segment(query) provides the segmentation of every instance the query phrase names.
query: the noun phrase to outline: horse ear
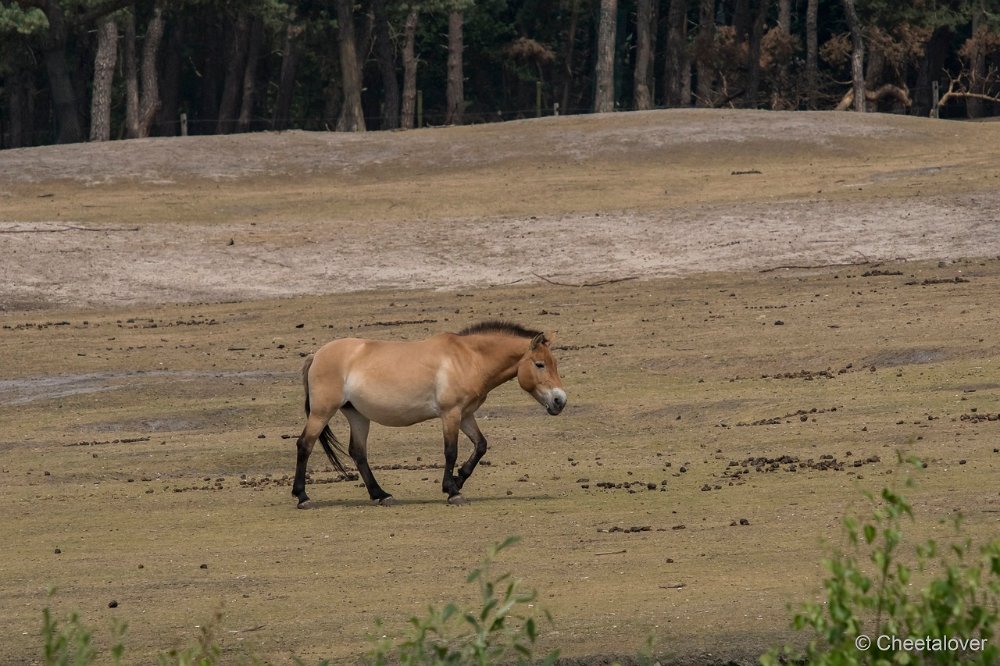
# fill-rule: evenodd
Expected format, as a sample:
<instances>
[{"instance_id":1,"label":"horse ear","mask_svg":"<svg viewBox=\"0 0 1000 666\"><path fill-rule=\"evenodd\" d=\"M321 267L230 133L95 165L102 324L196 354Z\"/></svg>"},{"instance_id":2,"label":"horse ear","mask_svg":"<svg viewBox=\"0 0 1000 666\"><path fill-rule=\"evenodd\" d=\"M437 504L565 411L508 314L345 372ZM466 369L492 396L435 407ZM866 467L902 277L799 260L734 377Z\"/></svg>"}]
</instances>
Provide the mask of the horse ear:
<instances>
[{"instance_id":1,"label":"horse ear","mask_svg":"<svg viewBox=\"0 0 1000 666\"><path fill-rule=\"evenodd\" d=\"M548 341L544 333L540 333L532 339L530 344L529 349L532 350L536 349L539 344L546 344Z\"/></svg>"}]
</instances>

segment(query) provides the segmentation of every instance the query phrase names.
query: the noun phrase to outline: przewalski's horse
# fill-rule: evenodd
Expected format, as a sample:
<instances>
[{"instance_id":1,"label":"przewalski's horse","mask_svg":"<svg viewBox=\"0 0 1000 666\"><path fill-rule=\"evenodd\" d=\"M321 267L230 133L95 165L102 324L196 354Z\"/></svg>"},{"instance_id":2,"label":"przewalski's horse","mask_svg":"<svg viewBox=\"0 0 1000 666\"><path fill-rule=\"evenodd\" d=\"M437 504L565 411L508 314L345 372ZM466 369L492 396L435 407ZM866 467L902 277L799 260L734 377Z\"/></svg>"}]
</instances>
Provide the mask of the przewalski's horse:
<instances>
[{"instance_id":1,"label":"przewalski's horse","mask_svg":"<svg viewBox=\"0 0 1000 666\"><path fill-rule=\"evenodd\" d=\"M388 426L408 426L437 417L443 424L445 464L442 486L450 504L464 503L460 491L487 449L487 442L476 422L475 413L492 389L516 377L521 388L533 396L552 416L561 413L567 401L546 334L506 322L490 321L468 327L457 334L443 333L420 341L404 342L344 339L330 341L306 360L303 369L307 423L297 442L297 465L292 492L302 510L315 507L305 491L307 461L318 439L335 469L347 474L340 456L345 452L327 424L339 409L350 424L349 452L372 499L383 505L391 502L391 496L376 482L367 459L367 440L371 421ZM474 452L454 476L460 429L474 443Z\"/></svg>"}]
</instances>

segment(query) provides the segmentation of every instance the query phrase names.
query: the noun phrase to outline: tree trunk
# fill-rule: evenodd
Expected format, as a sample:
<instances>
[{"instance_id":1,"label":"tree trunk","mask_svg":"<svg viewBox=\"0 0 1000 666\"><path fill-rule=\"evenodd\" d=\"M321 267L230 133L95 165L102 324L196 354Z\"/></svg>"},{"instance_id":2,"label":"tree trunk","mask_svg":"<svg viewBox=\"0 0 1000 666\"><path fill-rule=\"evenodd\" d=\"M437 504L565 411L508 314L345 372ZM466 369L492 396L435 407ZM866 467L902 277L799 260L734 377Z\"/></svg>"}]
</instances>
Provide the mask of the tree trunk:
<instances>
[{"instance_id":1,"label":"tree trunk","mask_svg":"<svg viewBox=\"0 0 1000 666\"><path fill-rule=\"evenodd\" d=\"M854 0L842 0L852 40L852 54L851 59L854 108L856 112L864 112L866 108L864 66L864 44L861 25L856 12Z\"/></svg>"},{"instance_id":2,"label":"tree trunk","mask_svg":"<svg viewBox=\"0 0 1000 666\"><path fill-rule=\"evenodd\" d=\"M154 6L153 13L147 28L144 40L141 70L142 84L141 101L139 107L139 118L138 137L148 137L160 105L158 78L157 57L164 30L164 22L161 4L163 0L158 0Z\"/></svg>"},{"instance_id":3,"label":"tree trunk","mask_svg":"<svg viewBox=\"0 0 1000 666\"><path fill-rule=\"evenodd\" d=\"M699 25L698 34L695 40L697 85L696 104L700 107L711 107L714 90L714 68L713 59L715 48L715 0L700 0L699 9Z\"/></svg>"},{"instance_id":4,"label":"tree trunk","mask_svg":"<svg viewBox=\"0 0 1000 666\"><path fill-rule=\"evenodd\" d=\"M60 2L46 2L44 10L50 26L43 47L45 61L56 124L56 141L61 144L85 141L85 136L76 94L73 84L71 72L75 71L76 67L71 67L66 50L67 32Z\"/></svg>"},{"instance_id":5,"label":"tree trunk","mask_svg":"<svg viewBox=\"0 0 1000 666\"><path fill-rule=\"evenodd\" d=\"M598 29L594 108L594 113L604 113L613 111L615 99L614 80L617 10L617 0L600 0L600 13Z\"/></svg>"},{"instance_id":6,"label":"tree trunk","mask_svg":"<svg viewBox=\"0 0 1000 666\"><path fill-rule=\"evenodd\" d=\"M980 0L973 13L972 22L972 51L969 64L970 74L969 93L984 95L987 92L985 82L987 75L987 49L984 42L987 36L987 18L984 2ZM985 116L986 104L982 98L971 97L966 99L967 118L979 118Z\"/></svg>"},{"instance_id":7,"label":"tree trunk","mask_svg":"<svg viewBox=\"0 0 1000 666\"><path fill-rule=\"evenodd\" d=\"M794 101L788 99L789 67L789 61L785 60L778 67L777 79L772 92L771 108L774 110L794 108ZM784 39L791 39L791 0L778 0L778 18L777 29L781 32Z\"/></svg>"},{"instance_id":8,"label":"tree trunk","mask_svg":"<svg viewBox=\"0 0 1000 666\"><path fill-rule=\"evenodd\" d=\"M653 107L652 95L650 89L652 55L653 51L653 36L656 22L655 13L655 6L653 0L638 0L637 13L637 35L636 58L634 72L634 106L636 110L647 110Z\"/></svg>"},{"instance_id":9,"label":"tree trunk","mask_svg":"<svg viewBox=\"0 0 1000 666\"><path fill-rule=\"evenodd\" d=\"M337 131L362 132L366 130L361 100L361 69L358 58L354 29L353 10L353 0L335 0L339 27L338 34L343 100L343 104L336 127Z\"/></svg>"},{"instance_id":10,"label":"tree trunk","mask_svg":"<svg viewBox=\"0 0 1000 666\"><path fill-rule=\"evenodd\" d=\"M218 111L216 134L227 134L233 131L237 117L241 87L249 43L250 19L247 13L241 12L237 17L234 23L234 29L226 56L225 75L222 93Z\"/></svg>"},{"instance_id":11,"label":"tree trunk","mask_svg":"<svg viewBox=\"0 0 1000 666\"><path fill-rule=\"evenodd\" d=\"M792 0L778 0L778 27L786 33L791 34L791 16Z\"/></svg>"},{"instance_id":12,"label":"tree trunk","mask_svg":"<svg viewBox=\"0 0 1000 666\"><path fill-rule=\"evenodd\" d=\"M124 61L126 92L125 138L136 138L139 134L139 79L137 59L137 40L135 26L134 8L126 13L124 31Z\"/></svg>"},{"instance_id":13,"label":"tree trunk","mask_svg":"<svg viewBox=\"0 0 1000 666\"><path fill-rule=\"evenodd\" d=\"M667 22L667 33L665 55L663 94L664 106L673 107L687 106L690 102L689 95L686 100L683 94L685 75L685 70L690 71L687 46L687 0L670 0Z\"/></svg>"},{"instance_id":14,"label":"tree trunk","mask_svg":"<svg viewBox=\"0 0 1000 666\"><path fill-rule=\"evenodd\" d=\"M806 62L805 66L806 92L809 109L816 109L818 105L818 39L817 35L818 19L818 8L819 0L807 0L806 21Z\"/></svg>"},{"instance_id":15,"label":"tree trunk","mask_svg":"<svg viewBox=\"0 0 1000 666\"><path fill-rule=\"evenodd\" d=\"M99 21L97 33L98 43L95 57L91 111L90 141L108 141L110 137L110 126L113 78L117 59L117 42L118 38L117 25L113 17L108 16Z\"/></svg>"},{"instance_id":16,"label":"tree trunk","mask_svg":"<svg viewBox=\"0 0 1000 666\"><path fill-rule=\"evenodd\" d=\"M735 5L733 8L732 25L736 40L739 42L748 43L750 34L752 27L752 17L751 4L752 0L735 0Z\"/></svg>"},{"instance_id":17,"label":"tree trunk","mask_svg":"<svg viewBox=\"0 0 1000 666\"><path fill-rule=\"evenodd\" d=\"M953 37L951 30L945 26L934 31L924 48L924 56L921 60L918 68L916 85L914 90L915 102L912 108L913 114L926 117L932 109L932 82L940 79L948 55L949 47Z\"/></svg>"},{"instance_id":18,"label":"tree trunk","mask_svg":"<svg viewBox=\"0 0 1000 666\"><path fill-rule=\"evenodd\" d=\"M125 22L125 40L126 118L126 138L139 138L148 137L160 103L158 85L157 56L164 29L161 2L157 2L150 20L143 43L141 71L136 59L137 45L134 11L128 12Z\"/></svg>"},{"instance_id":19,"label":"tree trunk","mask_svg":"<svg viewBox=\"0 0 1000 666\"><path fill-rule=\"evenodd\" d=\"M375 44L375 51L381 78L383 90L383 103L379 129L388 130L399 128L400 112L400 94L389 19L384 0L372 0L372 8L374 16Z\"/></svg>"},{"instance_id":20,"label":"tree trunk","mask_svg":"<svg viewBox=\"0 0 1000 666\"><path fill-rule=\"evenodd\" d=\"M257 68L263 35L263 21L259 16L253 19L250 33L247 57L244 71L240 111L237 126L237 132L249 132L252 120Z\"/></svg>"},{"instance_id":21,"label":"tree trunk","mask_svg":"<svg viewBox=\"0 0 1000 666\"><path fill-rule=\"evenodd\" d=\"M417 60L415 54L415 40L416 30L419 18L419 10L417 6L411 6L404 24L404 42L402 52L403 78L403 89L402 94L399 126L404 129L412 129L414 125L416 90Z\"/></svg>"},{"instance_id":22,"label":"tree trunk","mask_svg":"<svg viewBox=\"0 0 1000 666\"><path fill-rule=\"evenodd\" d=\"M462 12L454 11L449 13L448 30L448 47L446 101L446 113L445 124L462 125L465 105L464 96L464 81L463 58L464 45L463 28L464 18Z\"/></svg>"},{"instance_id":23,"label":"tree trunk","mask_svg":"<svg viewBox=\"0 0 1000 666\"><path fill-rule=\"evenodd\" d=\"M753 16L753 21L750 29L747 60L748 79L745 99L747 108L757 108L758 104L757 98L760 85L760 59L761 45L768 6L768 0L757 0L757 6Z\"/></svg>"},{"instance_id":24,"label":"tree trunk","mask_svg":"<svg viewBox=\"0 0 1000 666\"><path fill-rule=\"evenodd\" d=\"M867 61L865 67L865 84L864 88L866 91L875 90L880 84L882 80L885 67L885 55L879 48L869 48L867 51ZM870 101L871 97L865 97Z\"/></svg>"},{"instance_id":25,"label":"tree trunk","mask_svg":"<svg viewBox=\"0 0 1000 666\"><path fill-rule=\"evenodd\" d=\"M572 0L570 11L570 22L567 33L566 52L564 66L564 77L560 108L562 113L569 113L569 103L574 74L573 64L575 47L576 34L578 22L578 8L579 0Z\"/></svg>"},{"instance_id":26,"label":"tree trunk","mask_svg":"<svg viewBox=\"0 0 1000 666\"><path fill-rule=\"evenodd\" d=\"M298 39L304 28L296 23L296 10L294 4L289 10L286 26L278 88L275 103L275 109L272 123L273 129L281 131L287 129L290 124L290 116L298 54Z\"/></svg>"}]
</instances>

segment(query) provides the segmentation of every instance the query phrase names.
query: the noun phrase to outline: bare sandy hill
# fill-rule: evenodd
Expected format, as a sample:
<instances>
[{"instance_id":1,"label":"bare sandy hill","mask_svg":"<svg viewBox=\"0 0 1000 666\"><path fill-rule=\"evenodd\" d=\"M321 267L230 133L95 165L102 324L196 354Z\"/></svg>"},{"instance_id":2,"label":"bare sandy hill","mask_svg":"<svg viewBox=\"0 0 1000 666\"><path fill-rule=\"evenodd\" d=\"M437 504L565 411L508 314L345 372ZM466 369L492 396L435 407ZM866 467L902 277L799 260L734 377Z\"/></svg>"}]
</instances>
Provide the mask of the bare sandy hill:
<instances>
[{"instance_id":1,"label":"bare sandy hill","mask_svg":"<svg viewBox=\"0 0 1000 666\"><path fill-rule=\"evenodd\" d=\"M948 258L1000 253L1000 225L995 224L1000 179L1000 124L970 124L870 114L749 112L690 110L553 118L490 125L355 135L299 132L141 140L3 151L0 158L0 308L17 309L53 305L87 305L232 300L381 288L448 288L548 280L574 282L892 259Z\"/></svg>"}]
</instances>

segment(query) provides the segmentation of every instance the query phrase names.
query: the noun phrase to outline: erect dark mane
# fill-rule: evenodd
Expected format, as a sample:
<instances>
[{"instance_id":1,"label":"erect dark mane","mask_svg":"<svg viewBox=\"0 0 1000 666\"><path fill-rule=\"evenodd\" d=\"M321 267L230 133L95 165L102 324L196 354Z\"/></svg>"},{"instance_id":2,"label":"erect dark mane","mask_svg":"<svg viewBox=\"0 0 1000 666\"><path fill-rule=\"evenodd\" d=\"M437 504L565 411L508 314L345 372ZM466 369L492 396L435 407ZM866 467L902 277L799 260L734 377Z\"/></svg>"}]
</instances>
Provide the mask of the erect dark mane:
<instances>
[{"instance_id":1,"label":"erect dark mane","mask_svg":"<svg viewBox=\"0 0 1000 666\"><path fill-rule=\"evenodd\" d=\"M493 333L528 338L533 338L541 334L542 332L526 328L518 324L496 320L489 320L468 326L460 331L458 335L463 336Z\"/></svg>"}]
</instances>

